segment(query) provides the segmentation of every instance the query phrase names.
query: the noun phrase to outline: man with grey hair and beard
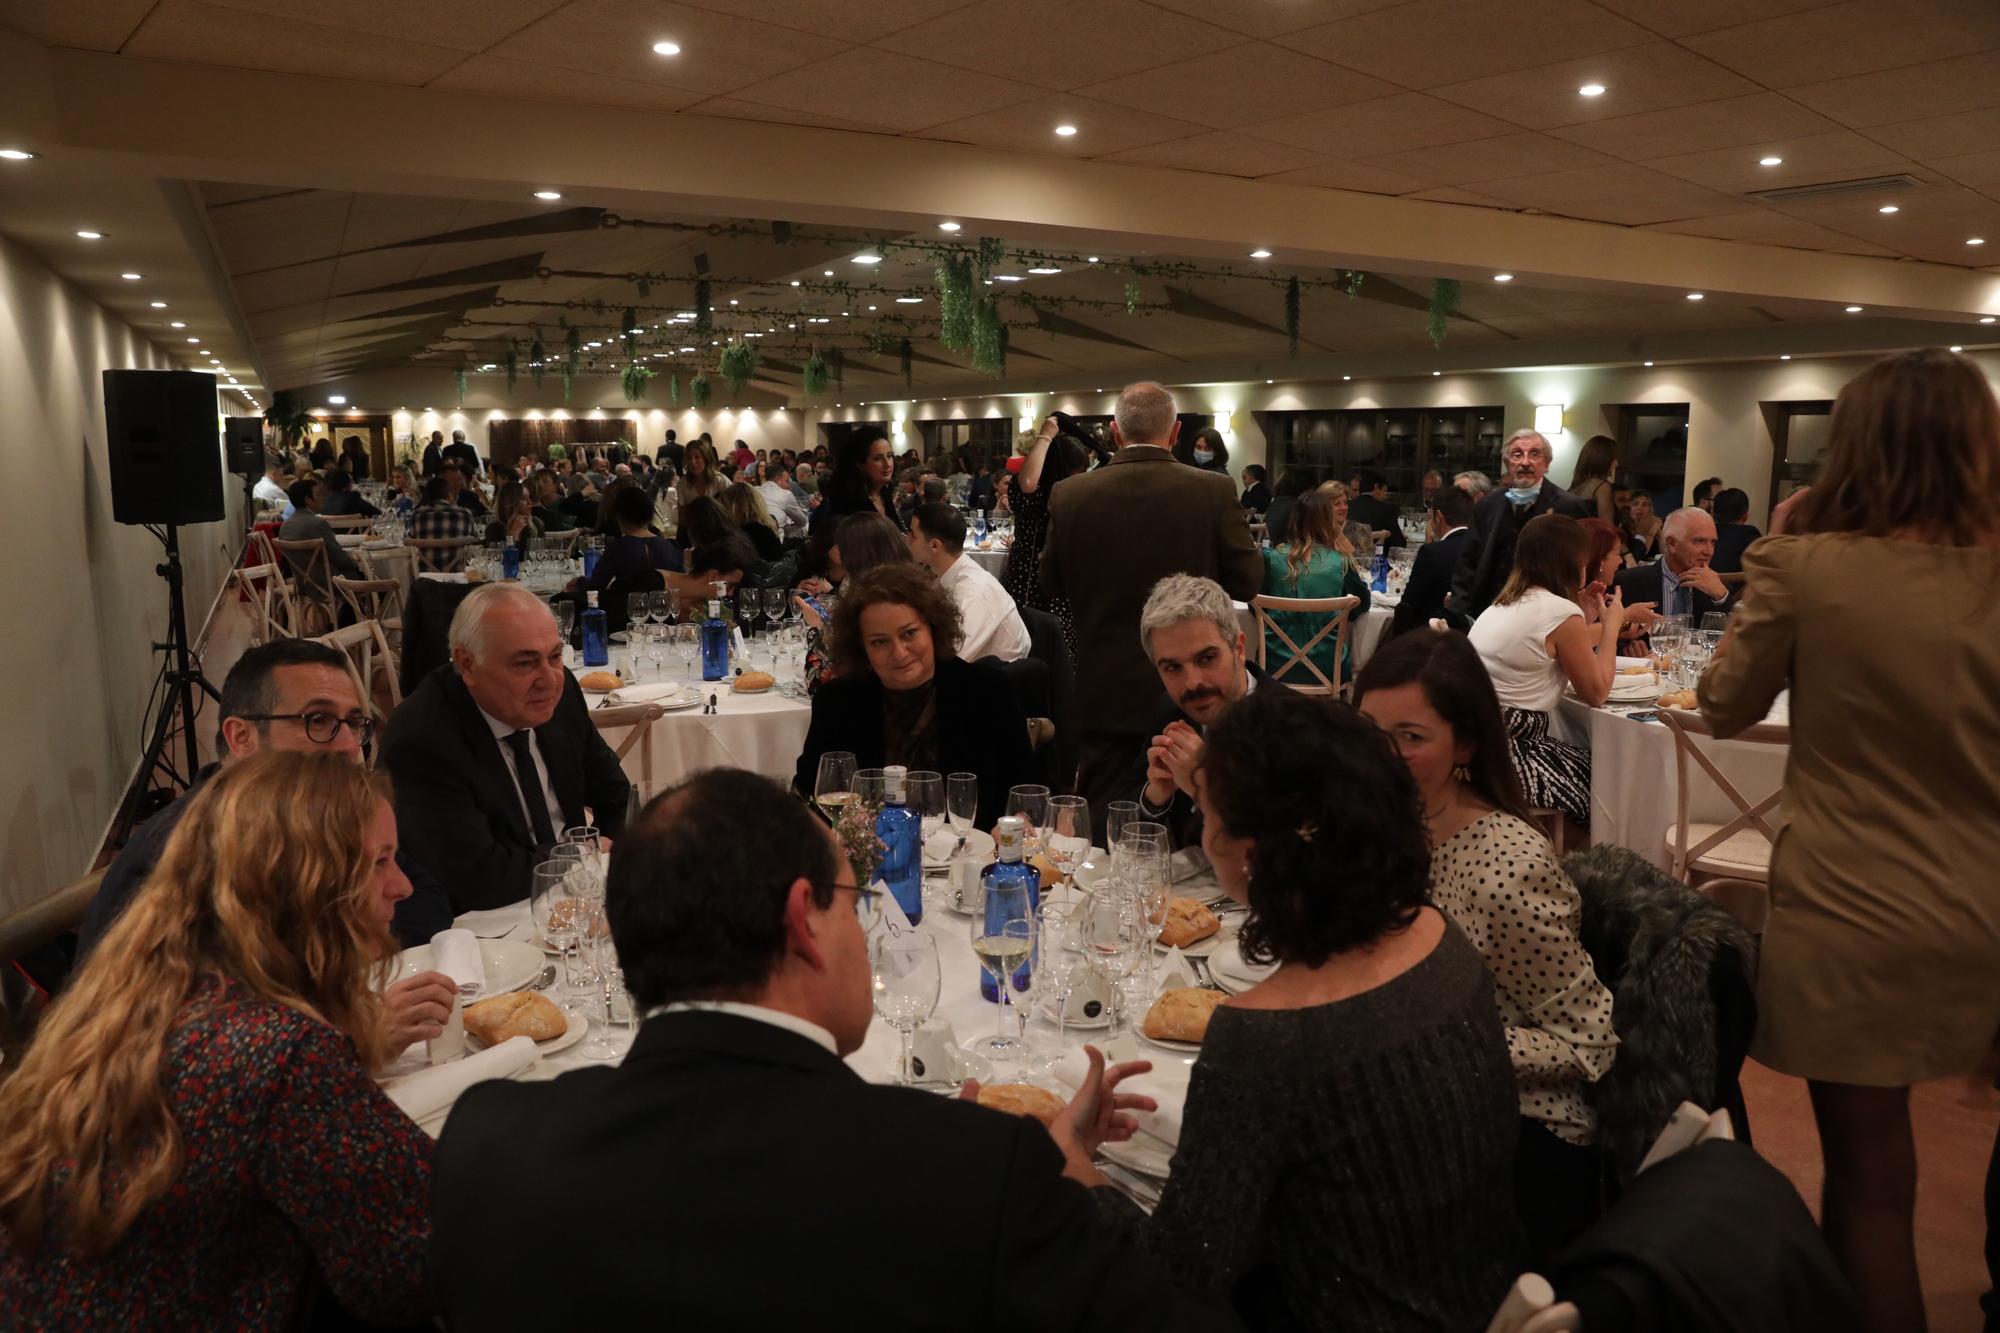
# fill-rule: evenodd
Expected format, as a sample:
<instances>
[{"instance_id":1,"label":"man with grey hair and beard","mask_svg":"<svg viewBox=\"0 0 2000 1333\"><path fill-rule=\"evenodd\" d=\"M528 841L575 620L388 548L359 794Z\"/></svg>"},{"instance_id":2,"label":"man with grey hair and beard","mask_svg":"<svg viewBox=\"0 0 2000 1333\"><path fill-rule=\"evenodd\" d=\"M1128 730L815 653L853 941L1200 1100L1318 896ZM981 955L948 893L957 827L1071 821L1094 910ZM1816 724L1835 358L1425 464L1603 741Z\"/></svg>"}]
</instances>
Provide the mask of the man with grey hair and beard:
<instances>
[{"instance_id":1,"label":"man with grey hair and beard","mask_svg":"<svg viewBox=\"0 0 2000 1333\"><path fill-rule=\"evenodd\" d=\"M630 788L616 757L592 724L582 692L563 664L563 642L549 606L519 583L491 583L474 590L460 605L449 627L451 660L428 675L392 714L383 736L381 762L392 775L402 848L445 885L456 913L507 905L527 897L532 871L565 828L592 824L607 836L618 832L624 821Z\"/></svg>"},{"instance_id":2,"label":"man with grey hair and beard","mask_svg":"<svg viewBox=\"0 0 2000 1333\"><path fill-rule=\"evenodd\" d=\"M1506 489L1480 498L1474 510L1471 538L1465 545L1452 584L1448 608L1469 623L1492 603L1512 567L1517 532L1531 519L1549 511L1578 519L1593 516L1594 510L1545 478L1552 460L1552 449L1546 438L1531 428L1520 428L1508 437L1501 452Z\"/></svg>"},{"instance_id":3,"label":"man with grey hair and beard","mask_svg":"<svg viewBox=\"0 0 2000 1333\"><path fill-rule=\"evenodd\" d=\"M1111 429L1116 451L1102 468L1069 478L1052 491L1040 573L1045 592L1069 600L1076 628L1076 714L1080 720L1078 792L1090 799L1099 820L1107 803L1132 796L1125 784L1132 758L1148 742L1158 679L1139 638L1140 611L1154 586L1169 575L1186 574L1213 580L1232 597L1246 599L1259 592L1264 569L1230 478L1179 463L1171 452L1180 429L1173 396L1158 383L1140 381L1122 390Z\"/></svg>"}]
</instances>

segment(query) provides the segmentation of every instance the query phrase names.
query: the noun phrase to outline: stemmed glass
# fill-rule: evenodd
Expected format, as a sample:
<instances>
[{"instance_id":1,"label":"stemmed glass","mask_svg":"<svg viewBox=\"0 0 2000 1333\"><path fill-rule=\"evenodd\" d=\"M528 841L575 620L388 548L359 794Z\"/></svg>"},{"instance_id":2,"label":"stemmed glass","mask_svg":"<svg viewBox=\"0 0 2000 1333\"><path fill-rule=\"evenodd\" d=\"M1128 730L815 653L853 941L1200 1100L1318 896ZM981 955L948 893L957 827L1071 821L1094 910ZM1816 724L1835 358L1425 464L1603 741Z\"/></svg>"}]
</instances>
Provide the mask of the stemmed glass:
<instances>
[{"instance_id":1,"label":"stemmed glass","mask_svg":"<svg viewBox=\"0 0 2000 1333\"><path fill-rule=\"evenodd\" d=\"M1091 819L1088 800L1082 796L1056 795L1048 798L1046 805L1047 826L1043 841L1065 885L1073 889L1075 869L1088 854L1091 837Z\"/></svg>"},{"instance_id":2,"label":"stemmed glass","mask_svg":"<svg viewBox=\"0 0 2000 1333\"><path fill-rule=\"evenodd\" d=\"M576 608L574 602L565 597L559 597L552 602L552 611L555 617L563 644L566 660L570 649L570 636L575 622Z\"/></svg>"},{"instance_id":3,"label":"stemmed glass","mask_svg":"<svg viewBox=\"0 0 2000 1333\"><path fill-rule=\"evenodd\" d=\"M665 659L668 649L669 625L661 624L652 627L649 631L645 651L652 663L656 680L665 681Z\"/></svg>"},{"instance_id":4,"label":"stemmed glass","mask_svg":"<svg viewBox=\"0 0 2000 1333\"><path fill-rule=\"evenodd\" d=\"M1006 1034L1015 975L1032 956L1036 925L1033 907L1027 886L1019 883L990 883L985 886L983 909L971 919L972 948L986 974L995 980L997 999L995 1034L968 1047L996 1061L1011 1059L1021 1052L1023 1041Z\"/></svg>"},{"instance_id":5,"label":"stemmed glass","mask_svg":"<svg viewBox=\"0 0 2000 1333\"><path fill-rule=\"evenodd\" d=\"M1136 898L1123 894L1098 892L1086 900L1083 931L1090 957L1111 982L1116 1001L1113 1014L1126 1017L1135 1005L1135 998L1129 991L1135 979L1143 976L1150 949L1142 912Z\"/></svg>"},{"instance_id":6,"label":"stemmed glass","mask_svg":"<svg viewBox=\"0 0 2000 1333\"><path fill-rule=\"evenodd\" d=\"M559 1006L567 1012L573 1012L582 1007L582 1000L568 992L574 973L570 964L570 950L577 945L586 907L571 887L570 878L579 867L575 857L557 857L535 866L531 873L530 907L533 920L544 941L558 952L563 964L565 992Z\"/></svg>"},{"instance_id":7,"label":"stemmed glass","mask_svg":"<svg viewBox=\"0 0 2000 1333\"><path fill-rule=\"evenodd\" d=\"M819 761L814 791L814 800L829 823L837 822L844 808L855 798L856 758L852 752L832 751L822 754Z\"/></svg>"},{"instance_id":8,"label":"stemmed glass","mask_svg":"<svg viewBox=\"0 0 2000 1333\"><path fill-rule=\"evenodd\" d=\"M1010 788L1004 814L1022 818L1025 824L1025 853L1031 857L1041 851L1041 830L1046 818L1050 790L1046 785L1024 784Z\"/></svg>"},{"instance_id":9,"label":"stemmed glass","mask_svg":"<svg viewBox=\"0 0 2000 1333\"><path fill-rule=\"evenodd\" d=\"M644 592L632 592L627 596L627 623L630 638L635 642L641 637L649 615L649 594Z\"/></svg>"},{"instance_id":10,"label":"stemmed glass","mask_svg":"<svg viewBox=\"0 0 2000 1333\"><path fill-rule=\"evenodd\" d=\"M744 588L739 590L736 601L739 625L747 641L751 635L762 604L761 591L754 588Z\"/></svg>"},{"instance_id":11,"label":"stemmed glass","mask_svg":"<svg viewBox=\"0 0 2000 1333\"><path fill-rule=\"evenodd\" d=\"M1038 950L1032 975L1030 1015L1041 1013L1045 1018L1052 1009L1058 1043L1053 1053L1033 1057L1037 1072L1051 1073L1061 1061L1067 1048L1067 1008L1079 977L1089 965L1081 950L1080 929L1082 908L1060 904L1045 899L1042 903Z\"/></svg>"},{"instance_id":12,"label":"stemmed glass","mask_svg":"<svg viewBox=\"0 0 2000 1333\"><path fill-rule=\"evenodd\" d=\"M661 626L669 626L675 621L675 604L673 592L664 590L658 590L647 593L649 613L652 620Z\"/></svg>"},{"instance_id":13,"label":"stemmed glass","mask_svg":"<svg viewBox=\"0 0 2000 1333\"><path fill-rule=\"evenodd\" d=\"M977 815L980 792L978 775L968 772L954 772L946 778L946 802L947 816L951 829L960 835L961 843L972 829Z\"/></svg>"},{"instance_id":14,"label":"stemmed glass","mask_svg":"<svg viewBox=\"0 0 2000 1333\"><path fill-rule=\"evenodd\" d=\"M940 990L940 967L935 939L919 932L901 935L882 934L872 943L871 952L874 1009L901 1038L899 1081L904 1087L912 1084L912 1047L914 1031L927 1021L936 1008Z\"/></svg>"},{"instance_id":15,"label":"stemmed glass","mask_svg":"<svg viewBox=\"0 0 2000 1333\"><path fill-rule=\"evenodd\" d=\"M789 596L785 588L767 588L762 591L763 608L767 622L774 627L784 619Z\"/></svg>"},{"instance_id":16,"label":"stemmed glass","mask_svg":"<svg viewBox=\"0 0 2000 1333\"><path fill-rule=\"evenodd\" d=\"M1124 830L1129 824L1143 820L1143 813L1137 801L1122 800L1108 803L1106 809L1105 848L1114 850L1119 844Z\"/></svg>"},{"instance_id":17,"label":"stemmed glass","mask_svg":"<svg viewBox=\"0 0 2000 1333\"><path fill-rule=\"evenodd\" d=\"M693 665L697 650L699 630L696 625L690 622L683 622L673 628L675 636L677 652L683 662L684 674L693 679Z\"/></svg>"},{"instance_id":18,"label":"stemmed glass","mask_svg":"<svg viewBox=\"0 0 2000 1333\"><path fill-rule=\"evenodd\" d=\"M623 1046L612 1041L610 1032L616 1000L622 995L627 1006L627 1033L636 1031L638 1017L624 988L624 981L608 920L602 908L598 907L589 914L582 933L583 945L597 979L603 1010L602 1023L593 1022L591 1035L580 1048L580 1054L591 1060L613 1060L623 1054L630 1041L630 1034Z\"/></svg>"}]
</instances>

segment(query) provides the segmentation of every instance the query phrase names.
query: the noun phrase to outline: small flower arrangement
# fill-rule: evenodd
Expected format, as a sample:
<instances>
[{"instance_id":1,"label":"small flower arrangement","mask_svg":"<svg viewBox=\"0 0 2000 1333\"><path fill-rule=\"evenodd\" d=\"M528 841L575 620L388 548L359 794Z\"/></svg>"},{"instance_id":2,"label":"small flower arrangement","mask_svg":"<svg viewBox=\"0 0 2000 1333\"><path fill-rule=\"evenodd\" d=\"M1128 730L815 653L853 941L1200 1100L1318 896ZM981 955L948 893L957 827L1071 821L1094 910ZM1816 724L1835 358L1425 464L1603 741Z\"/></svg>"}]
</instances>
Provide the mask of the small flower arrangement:
<instances>
[{"instance_id":1,"label":"small flower arrangement","mask_svg":"<svg viewBox=\"0 0 2000 1333\"><path fill-rule=\"evenodd\" d=\"M834 825L835 832L853 868L857 884L865 886L871 883L876 869L887 850L875 830L880 806L857 799L847 803Z\"/></svg>"}]
</instances>

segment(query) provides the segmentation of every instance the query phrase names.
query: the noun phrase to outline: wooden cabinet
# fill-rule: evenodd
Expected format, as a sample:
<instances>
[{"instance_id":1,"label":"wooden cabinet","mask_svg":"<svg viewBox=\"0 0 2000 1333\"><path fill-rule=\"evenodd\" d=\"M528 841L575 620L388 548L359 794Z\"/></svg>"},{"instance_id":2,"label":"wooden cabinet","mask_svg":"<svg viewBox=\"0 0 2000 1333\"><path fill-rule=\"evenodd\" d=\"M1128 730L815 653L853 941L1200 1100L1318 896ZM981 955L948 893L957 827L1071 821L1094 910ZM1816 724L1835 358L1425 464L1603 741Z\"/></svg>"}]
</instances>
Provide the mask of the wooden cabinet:
<instances>
[{"instance_id":1,"label":"wooden cabinet","mask_svg":"<svg viewBox=\"0 0 2000 1333\"><path fill-rule=\"evenodd\" d=\"M1348 480L1361 471L1377 471L1386 479L1393 499L1407 502L1420 494L1422 478L1427 471L1437 469L1447 481L1458 472L1477 469L1498 480L1505 415L1500 407L1475 408L1421 408L1333 411L1285 411L1260 414L1278 469L1303 468L1318 481Z\"/></svg>"}]
</instances>

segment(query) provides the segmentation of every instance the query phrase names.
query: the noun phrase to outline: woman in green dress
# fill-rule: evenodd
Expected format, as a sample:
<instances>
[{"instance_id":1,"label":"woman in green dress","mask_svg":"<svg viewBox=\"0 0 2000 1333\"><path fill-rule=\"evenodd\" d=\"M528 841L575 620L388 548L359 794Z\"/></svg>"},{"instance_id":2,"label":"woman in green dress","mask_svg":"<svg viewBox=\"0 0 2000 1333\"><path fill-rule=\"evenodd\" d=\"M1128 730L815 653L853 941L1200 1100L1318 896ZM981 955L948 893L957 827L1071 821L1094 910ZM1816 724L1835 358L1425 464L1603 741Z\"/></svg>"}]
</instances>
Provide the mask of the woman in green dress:
<instances>
[{"instance_id":1,"label":"woman in green dress","mask_svg":"<svg viewBox=\"0 0 2000 1333\"><path fill-rule=\"evenodd\" d=\"M1359 604L1346 613L1350 622L1369 609L1370 595L1367 581L1360 572L1357 553L1342 524L1344 506L1325 490L1301 496L1291 511L1283 545L1262 551L1265 567L1262 593L1287 598L1328 598L1357 595ZM1322 613L1271 611L1271 626L1265 630L1265 662L1272 678L1297 686L1315 686L1320 682L1277 633L1281 628L1294 644L1305 646L1327 621ZM1352 642L1344 646L1336 675L1334 657L1338 633L1334 630L1312 645L1306 656L1330 680L1352 679Z\"/></svg>"}]
</instances>

